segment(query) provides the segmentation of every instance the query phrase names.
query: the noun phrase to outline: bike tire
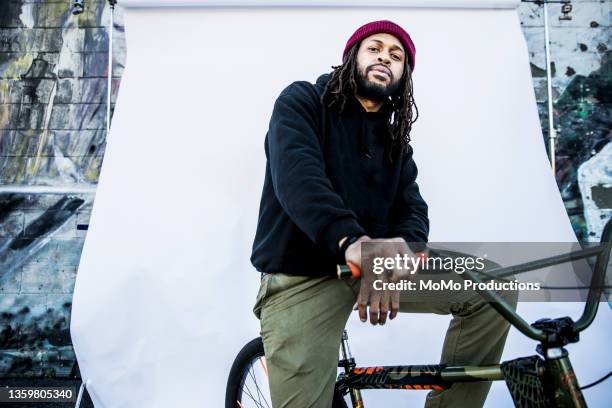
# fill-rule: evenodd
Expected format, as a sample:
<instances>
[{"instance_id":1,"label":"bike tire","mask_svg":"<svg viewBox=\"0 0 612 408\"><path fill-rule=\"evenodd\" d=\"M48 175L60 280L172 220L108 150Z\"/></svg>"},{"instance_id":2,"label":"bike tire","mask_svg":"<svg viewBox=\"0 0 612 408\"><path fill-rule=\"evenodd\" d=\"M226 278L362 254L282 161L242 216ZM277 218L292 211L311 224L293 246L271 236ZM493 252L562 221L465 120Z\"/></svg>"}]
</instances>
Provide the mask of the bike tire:
<instances>
[{"instance_id":1,"label":"bike tire","mask_svg":"<svg viewBox=\"0 0 612 408\"><path fill-rule=\"evenodd\" d=\"M267 391L267 384L261 384L263 389L252 390L253 386L245 390L245 384L249 381L253 380L256 376L252 371L253 367L259 361L262 367L265 367L265 356L262 338L258 337L247 343L240 351L233 362L229 375L226 388L225 408L251 408L253 405L258 408L272 408L272 404ZM332 408L346 408L347 406L342 396L335 389ZM243 396L251 400L243 404ZM254 380L253 385L258 387L259 383ZM254 399L257 395L257 401Z\"/></svg>"},{"instance_id":2,"label":"bike tire","mask_svg":"<svg viewBox=\"0 0 612 408\"><path fill-rule=\"evenodd\" d=\"M250 374L249 373L254 363L261 358L265 358L263 342L260 336L247 343L240 351L236 357L231 367L227 383L226 389L225 408L241 408L241 404L243 399L245 383ZM267 400L267 405L258 401L254 401L261 407L272 407L271 401Z\"/></svg>"}]
</instances>

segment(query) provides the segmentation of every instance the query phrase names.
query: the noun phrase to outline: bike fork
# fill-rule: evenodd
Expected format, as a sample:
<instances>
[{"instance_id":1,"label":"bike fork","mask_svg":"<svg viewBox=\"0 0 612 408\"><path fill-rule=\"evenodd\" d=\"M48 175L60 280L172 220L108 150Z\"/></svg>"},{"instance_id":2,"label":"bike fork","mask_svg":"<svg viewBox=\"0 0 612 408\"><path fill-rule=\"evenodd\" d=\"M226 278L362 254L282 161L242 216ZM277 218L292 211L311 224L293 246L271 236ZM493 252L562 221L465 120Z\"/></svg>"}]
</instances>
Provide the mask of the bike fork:
<instances>
[{"instance_id":1,"label":"bike fork","mask_svg":"<svg viewBox=\"0 0 612 408\"><path fill-rule=\"evenodd\" d=\"M348 335L346 330L344 330L342 336L341 349L342 355L342 359L340 363L343 367L345 371L345 375L348 377L351 371L356 365L353 356L352 356L348 342ZM358 389L350 388L350 395L353 407L354 408L364 408L364 405L360 390Z\"/></svg>"}]
</instances>

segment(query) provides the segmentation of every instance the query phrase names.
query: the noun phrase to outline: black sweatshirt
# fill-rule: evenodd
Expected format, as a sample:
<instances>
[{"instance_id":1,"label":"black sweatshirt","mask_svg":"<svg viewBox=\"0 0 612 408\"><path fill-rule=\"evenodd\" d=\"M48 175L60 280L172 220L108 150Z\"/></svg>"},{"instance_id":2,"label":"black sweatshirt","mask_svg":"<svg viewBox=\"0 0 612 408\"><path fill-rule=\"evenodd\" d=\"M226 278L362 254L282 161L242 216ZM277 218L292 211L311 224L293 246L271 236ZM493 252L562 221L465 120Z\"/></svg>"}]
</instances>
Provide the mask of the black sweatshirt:
<instances>
[{"instance_id":1,"label":"black sweatshirt","mask_svg":"<svg viewBox=\"0 0 612 408\"><path fill-rule=\"evenodd\" d=\"M417 172L411 148L391 162L385 150L386 124L389 113L385 106L378 112L366 112L355 98L350 98L341 114L338 108L329 106L328 96L321 105L320 99L330 75L321 75L314 85L305 81L294 82L285 89L276 100L265 141L266 169L258 222L251 260L257 271L271 273L280 272L293 275L320 276L334 274L338 259L338 241L345 236L355 234L366 234L373 238L402 237L408 242L427 242L429 225L426 204L421 196L416 182Z\"/></svg>"}]
</instances>

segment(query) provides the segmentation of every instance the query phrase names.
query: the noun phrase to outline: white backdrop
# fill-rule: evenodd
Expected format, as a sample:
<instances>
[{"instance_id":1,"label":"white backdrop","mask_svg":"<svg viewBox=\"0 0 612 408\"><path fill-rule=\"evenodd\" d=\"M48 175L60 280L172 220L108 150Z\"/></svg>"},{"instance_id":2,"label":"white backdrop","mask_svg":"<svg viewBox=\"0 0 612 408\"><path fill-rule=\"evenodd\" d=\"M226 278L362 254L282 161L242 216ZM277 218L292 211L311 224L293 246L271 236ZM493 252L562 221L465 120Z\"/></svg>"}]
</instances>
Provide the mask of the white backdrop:
<instances>
[{"instance_id":1,"label":"white backdrop","mask_svg":"<svg viewBox=\"0 0 612 408\"><path fill-rule=\"evenodd\" d=\"M227 374L235 354L246 341L258 335L258 322L251 311L260 279L249 261L264 173L263 142L274 99L285 86L296 80L312 80L338 63L346 40L359 25L375 19L391 19L408 29L416 45L415 96L421 115L414 128L413 138L422 194L430 205L431 241L571 241L575 239L547 161L532 86L527 51L516 10L518 1L432 1L376 3L379 8L255 7L133 8L125 9L128 55L74 294L71 331L83 378L90 379L89 392L98 407L222 407ZM362 325L354 315L348 323L349 337L359 365L437 362L448 317L404 315L383 328ZM595 324L579 346L569 347L579 377L585 384L610 368L608 309L602 309ZM367 406L398 407L424 400L425 392L389 392L364 392ZM580 304L522 304L520 308L530 319L576 312ZM504 359L534 353L534 344L512 330ZM504 384L494 384L487 407L512 406ZM586 393L592 407L605 406L605 386ZM133 0L121 2L126 5L192 4L197 1L163 2ZM373 352L377 344L385 344L385 356ZM605 358L591 360L593 349ZM343 5L370 3L355 1Z\"/></svg>"}]
</instances>

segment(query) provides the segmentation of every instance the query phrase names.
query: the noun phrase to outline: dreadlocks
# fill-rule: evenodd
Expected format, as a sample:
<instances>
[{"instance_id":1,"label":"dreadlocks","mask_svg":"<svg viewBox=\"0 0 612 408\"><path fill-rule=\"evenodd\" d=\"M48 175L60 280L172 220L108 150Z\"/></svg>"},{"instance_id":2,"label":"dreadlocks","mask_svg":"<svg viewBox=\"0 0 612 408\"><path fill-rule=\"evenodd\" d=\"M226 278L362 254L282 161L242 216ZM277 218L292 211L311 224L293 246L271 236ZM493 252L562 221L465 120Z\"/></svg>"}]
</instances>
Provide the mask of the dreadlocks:
<instances>
[{"instance_id":1,"label":"dreadlocks","mask_svg":"<svg viewBox=\"0 0 612 408\"><path fill-rule=\"evenodd\" d=\"M414 100L412 77L407 57L403 75L400 81L400 87L397 92L388 99L391 109L387 125L389 139L386 142L389 159L392 161L396 152L406 151L409 147L411 127L418 117L418 110ZM360 43L356 43L348 52L345 62L341 65L332 67L331 77L321 97L322 104L325 96L329 94L331 98L330 106L335 106L342 112L348 99L354 97L357 87L357 81L356 77L358 74L356 58Z\"/></svg>"}]
</instances>

